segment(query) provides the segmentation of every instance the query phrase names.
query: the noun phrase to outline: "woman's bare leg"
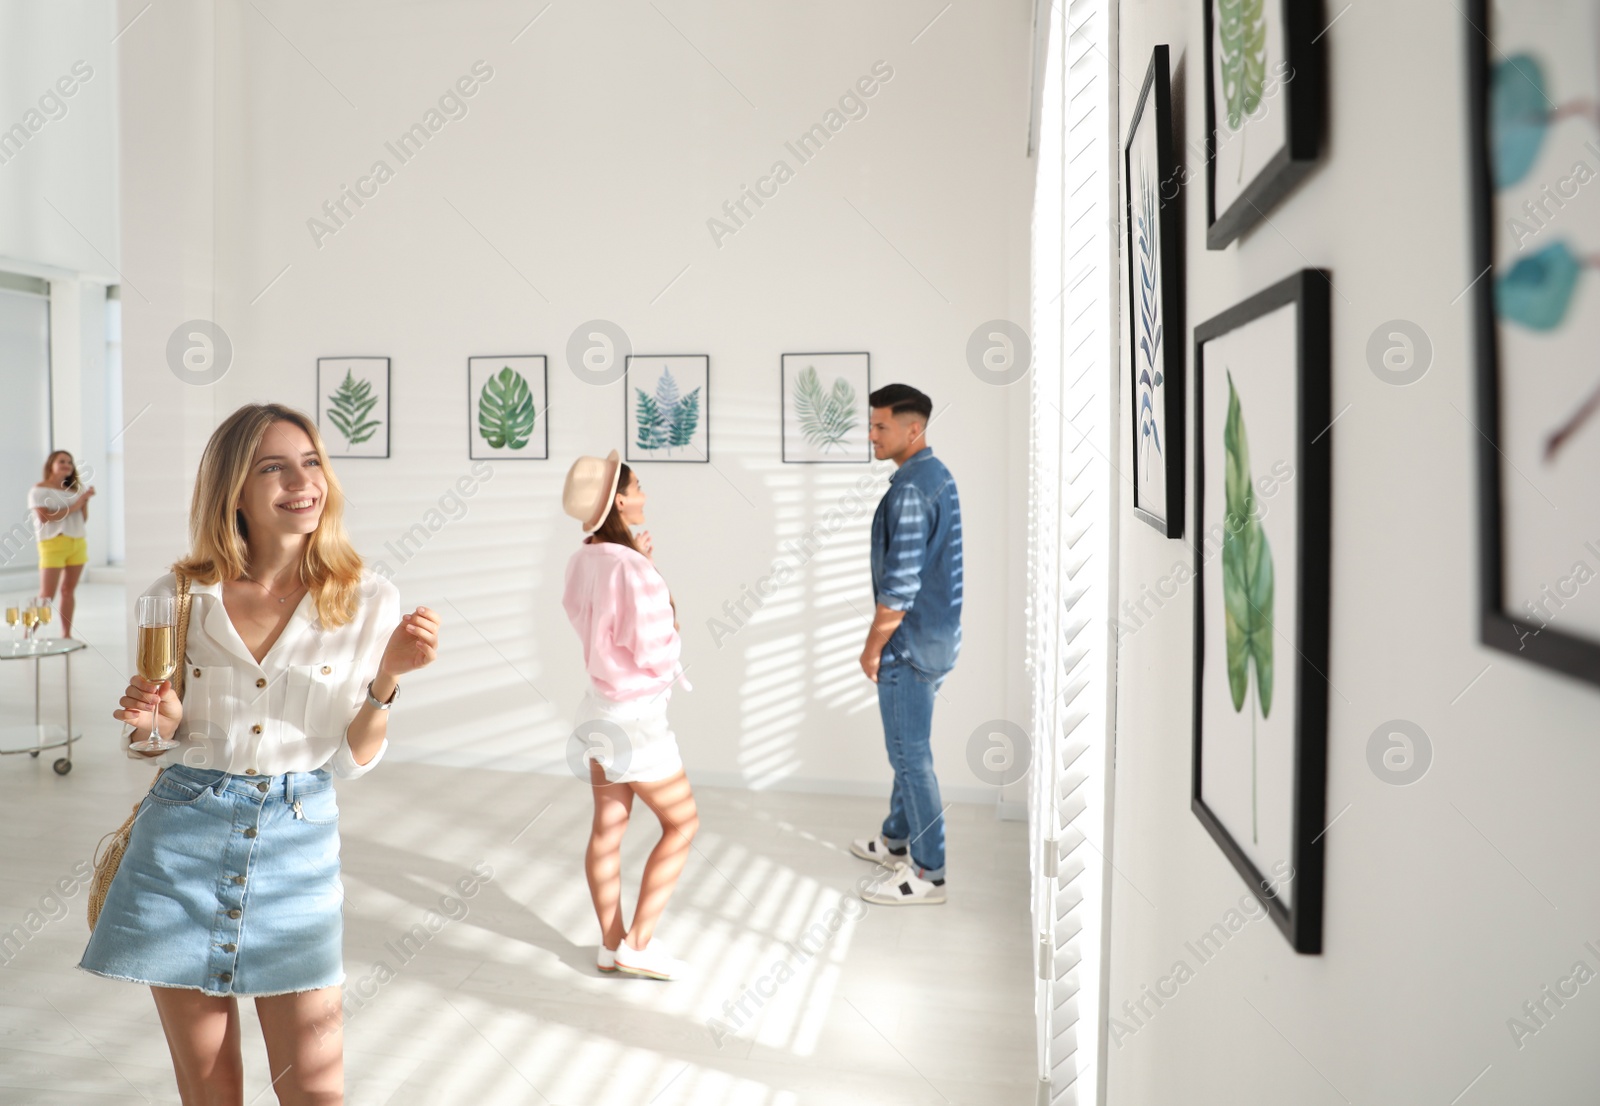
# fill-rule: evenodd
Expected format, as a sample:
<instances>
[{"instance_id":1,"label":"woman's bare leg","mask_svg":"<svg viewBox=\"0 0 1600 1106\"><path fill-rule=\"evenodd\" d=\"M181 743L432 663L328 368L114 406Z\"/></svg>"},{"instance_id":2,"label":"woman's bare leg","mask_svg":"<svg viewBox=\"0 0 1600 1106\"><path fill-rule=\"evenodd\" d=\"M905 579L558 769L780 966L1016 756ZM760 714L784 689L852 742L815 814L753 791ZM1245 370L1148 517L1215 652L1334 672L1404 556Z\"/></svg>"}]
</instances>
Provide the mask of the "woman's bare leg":
<instances>
[{"instance_id":1,"label":"woman's bare leg","mask_svg":"<svg viewBox=\"0 0 1600 1106\"><path fill-rule=\"evenodd\" d=\"M341 1106L344 1100L342 1017L342 987L335 986L309 991L255 999L265 1041L273 1087L281 1106Z\"/></svg>"},{"instance_id":2,"label":"woman's bare leg","mask_svg":"<svg viewBox=\"0 0 1600 1106\"><path fill-rule=\"evenodd\" d=\"M59 567L40 567L40 581L39 596L54 599L64 570Z\"/></svg>"},{"instance_id":3,"label":"woman's bare leg","mask_svg":"<svg viewBox=\"0 0 1600 1106\"><path fill-rule=\"evenodd\" d=\"M634 782L628 785L656 815L662 826L662 837L647 859L633 922L627 933L628 945L642 951L649 944L654 928L674 890L688 856L692 840L698 828L697 807L686 775L681 771L665 780L646 782Z\"/></svg>"},{"instance_id":4,"label":"woman's bare leg","mask_svg":"<svg viewBox=\"0 0 1600 1106\"><path fill-rule=\"evenodd\" d=\"M239 1013L235 998L204 995L200 991L152 986L152 992L173 1061L179 1092L184 1106L239 1106L243 1101L243 1071Z\"/></svg>"},{"instance_id":5,"label":"woman's bare leg","mask_svg":"<svg viewBox=\"0 0 1600 1106\"><path fill-rule=\"evenodd\" d=\"M58 606L62 637L68 638L72 636L71 631L75 608L75 590L86 565L69 565L62 570L61 591Z\"/></svg>"},{"instance_id":6,"label":"woman's bare leg","mask_svg":"<svg viewBox=\"0 0 1600 1106\"><path fill-rule=\"evenodd\" d=\"M629 784L607 784L601 765L591 761L590 768L594 800L594 813L590 838L585 857L586 874L605 947L615 951L626 932L621 911L620 848L630 817L633 794Z\"/></svg>"}]
</instances>

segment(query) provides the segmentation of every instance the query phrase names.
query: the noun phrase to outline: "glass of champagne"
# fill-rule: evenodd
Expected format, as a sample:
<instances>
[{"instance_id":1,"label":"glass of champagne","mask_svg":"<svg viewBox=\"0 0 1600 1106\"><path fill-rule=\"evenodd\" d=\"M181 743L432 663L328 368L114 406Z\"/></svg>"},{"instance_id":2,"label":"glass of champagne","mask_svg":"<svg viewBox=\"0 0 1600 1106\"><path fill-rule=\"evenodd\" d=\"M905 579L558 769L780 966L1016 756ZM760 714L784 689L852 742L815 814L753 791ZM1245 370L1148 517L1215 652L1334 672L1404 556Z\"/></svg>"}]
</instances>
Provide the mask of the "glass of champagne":
<instances>
[{"instance_id":1,"label":"glass of champagne","mask_svg":"<svg viewBox=\"0 0 1600 1106\"><path fill-rule=\"evenodd\" d=\"M37 614L37 623L42 626L48 626L52 619L52 598L42 596L33 601Z\"/></svg>"},{"instance_id":2,"label":"glass of champagne","mask_svg":"<svg viewBox=\"0 0 1600 1106\"><path fill-rule=\"evenodd\" d=\"M176 657L175 600L168 596L141 596L137 603L137 666L140 676L157 685L155 694L159 697L164 685L172 676L180 659ZM159 706L152 712L150 736L144 740L132 743L130 747L138 752L155 752L175 748L178 742L161 738L159 730ZM131 725L124 728L123 740L134 730Z\"/></svg>"},{"instance_id":3,"label":"glass of champagne","mask_svg":"<svg viewBox=\"0 0 1600 1106\"><path fill-rule=\"evenodd\" d=\"M21 620L24 627L24 641L30 641L33 635L33 631L38 623L38 613L37 608L31 604L21 610Z\"/></svg>"},{"instance_id":4,"label":"glass of champagne","mask_svg":"<svg viewBox=\"0 0 1600 1106\"><path fill-rule=\"evenodd\" d=\"M8 604L5 611L6 624L12 631L14 642L15 636L15 628L21 621L21 609L17 606L13 604Z\"/></svg>"}]
</instances>

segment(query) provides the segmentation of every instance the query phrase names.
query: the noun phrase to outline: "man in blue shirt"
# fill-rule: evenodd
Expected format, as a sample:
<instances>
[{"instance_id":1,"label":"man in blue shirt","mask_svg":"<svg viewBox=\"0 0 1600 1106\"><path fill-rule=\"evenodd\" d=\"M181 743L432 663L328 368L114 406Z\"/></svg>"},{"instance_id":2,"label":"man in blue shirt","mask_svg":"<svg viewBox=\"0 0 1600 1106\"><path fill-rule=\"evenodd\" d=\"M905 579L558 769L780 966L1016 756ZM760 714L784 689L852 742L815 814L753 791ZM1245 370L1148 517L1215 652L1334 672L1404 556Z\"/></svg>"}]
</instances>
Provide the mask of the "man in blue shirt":
<instances>
[{"instance_id":1,"label":"man in blue shirt","mask_svg":"<svg viewBox=\"0 0 1600 1106\"><path fill-rule=\"evenodd\" d=\"M962 595L962 527L954 477L927 445L925 433L933 405L927 395L905 384L891 384L870 393L870 438L877 460L892 459L898 467L875 513L872 527L871 572L877 610L860 661L864 673L876 683L888 756L895 775L889 810L878 837L853 841L852 853L881 865L887 870L860 894L868 902L896 905L946 902L943 810L931 750L931 726L935 695L959 656Z\"/></svg>"}]
</instances>

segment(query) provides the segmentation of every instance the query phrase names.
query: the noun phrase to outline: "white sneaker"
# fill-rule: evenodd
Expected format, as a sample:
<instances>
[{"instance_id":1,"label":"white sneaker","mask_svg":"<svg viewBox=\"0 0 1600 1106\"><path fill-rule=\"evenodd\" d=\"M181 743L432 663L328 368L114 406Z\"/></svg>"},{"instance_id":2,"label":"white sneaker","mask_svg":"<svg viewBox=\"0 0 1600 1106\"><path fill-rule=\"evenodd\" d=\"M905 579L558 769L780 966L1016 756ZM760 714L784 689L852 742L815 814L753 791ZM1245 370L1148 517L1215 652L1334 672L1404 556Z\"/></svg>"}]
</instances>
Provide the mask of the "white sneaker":
<instances>
[{"instance_id":1,"label":"white sneaker","mask_svg":"<svg viewBox=\"0 0 1600 1106\"><path fill-rule=\"evenodd\" d=\"M946 902L946 886L923 878L924 869L914 868L904 862L900 862L859 893L860 897L867 902L885 905L909 905L942 904Z\"/></svg>"},{"instance_id":2,"label":"white sneaker","mask_svg":"<svg viewBox=\"0 0 1600 1106\"><path fill-rule=\"evenodd\" d=\"M615 966L619 972L630 975L661 980L671 980L682 976L688 965L673 957L653 938L645 950L635 950L624 941L615 952Z\"/></svg>"},{"instance_id":3,"label":"white sneaker","mask_svg":"<svg viewBox=\"0 0 1600 1106\"><path fill-rule=\"evenodd\" d=\"M596 966L599 971L607 973L615 973L617 970L615 950L606 949L603 944L598 949Z\"/></svg>"},{"instance_id":4,"label":"white sneaker","mask_svg":"<svg viewBox=\"0 0 1600 1106\"><path fill-rule=\"evenodd\" d=\"M892 853L882 836L852 840L850 848L851 853L859 858L877 863L885 867L892 868L895 864L905 862L908 854L904 847L899 854Z\"/></svg>"}]
</instances>

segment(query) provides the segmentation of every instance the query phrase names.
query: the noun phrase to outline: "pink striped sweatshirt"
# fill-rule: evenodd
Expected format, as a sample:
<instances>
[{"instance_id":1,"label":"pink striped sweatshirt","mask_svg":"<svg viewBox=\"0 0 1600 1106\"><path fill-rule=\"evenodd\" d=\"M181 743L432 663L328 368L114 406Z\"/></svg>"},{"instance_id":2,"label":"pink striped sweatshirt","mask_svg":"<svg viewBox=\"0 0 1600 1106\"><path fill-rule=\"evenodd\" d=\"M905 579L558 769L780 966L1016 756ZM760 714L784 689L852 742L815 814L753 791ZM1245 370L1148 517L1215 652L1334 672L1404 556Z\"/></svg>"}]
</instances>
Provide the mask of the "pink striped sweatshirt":
<instances>
[{"instance_id":1,"label":"pink striped sweatshirt","mask_svg":"<svg viewBox=\"0 0 1600 1106\"><path fill-rule=\"evenodd\" d=\"M676 628L667 585L648 557L614 542L583 543L569 560L565 576L563 606L583 646L586 670L597 693L612 701L628 701L656 695L672 684L680 672L681 641Z\"/></svg>"}]
</instances>

